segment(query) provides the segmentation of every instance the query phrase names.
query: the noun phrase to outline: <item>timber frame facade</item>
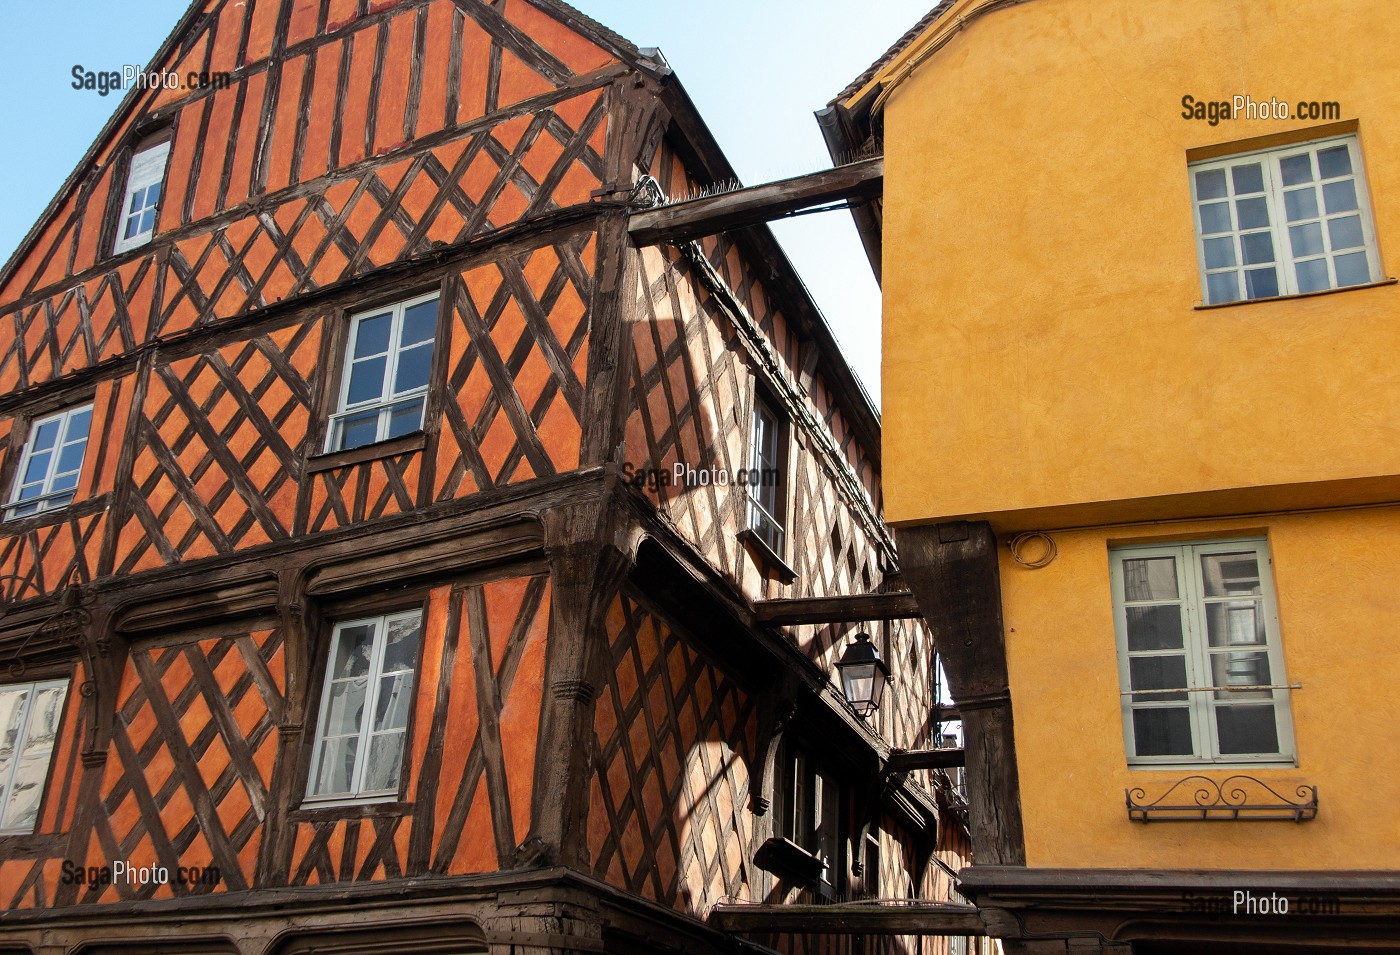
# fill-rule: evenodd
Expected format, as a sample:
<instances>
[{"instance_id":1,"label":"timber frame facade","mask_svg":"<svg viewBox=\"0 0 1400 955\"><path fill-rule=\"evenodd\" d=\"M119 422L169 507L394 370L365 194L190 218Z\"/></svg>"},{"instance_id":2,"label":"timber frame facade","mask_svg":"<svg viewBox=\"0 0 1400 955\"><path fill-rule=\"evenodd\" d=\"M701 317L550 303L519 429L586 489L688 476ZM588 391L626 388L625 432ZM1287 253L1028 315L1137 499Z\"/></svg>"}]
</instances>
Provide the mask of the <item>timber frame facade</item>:
<instances>
[{"instance_id":1,"label":"timber frame facade","mask_svg":"<svg viewBox=\"0 0 1400 955\"><path fill-rule=\"evenodd\" d=\"M666 63L554 0L197 0L152 60L151 69L231 73L227 89L133 90L0 276L0 482L8 496L45 415L91 404L89 436L72 500L0 522L0 684L68 681L32 830L0 835L0 951L33 953L566 952L936 952L946 940L752 931L746 939L702 921L720 900L787 904L821 895L946 900L966 849L962 803L941 771L891 769L890 753L936 743L935 652L922 621L775 625L760 618L755 601L874 593L896 585L894 546L880 519L879 421L767 227L639 245L628 233L637 209L734 177ZM310 799L337 624L397 613L420 616L395 794L337 800ZM345 402L356 315L437 295L420 424L361 445L327 437ZM734 473L750 466L756 403L781 419L782 545L753 534L750 495L736 484L645 482L680 465ZM839 788L840 848L804 877L814 852L783 838L792 754L817 750ZM869 631L900 677L875 718L856 718L835 686L833 663L857 628ZM169 152L150 241L118 241L134 156L156 141ZM216 880L133 883L85 876L115 863L218 874Z\"/></svg>"}]
</instances>

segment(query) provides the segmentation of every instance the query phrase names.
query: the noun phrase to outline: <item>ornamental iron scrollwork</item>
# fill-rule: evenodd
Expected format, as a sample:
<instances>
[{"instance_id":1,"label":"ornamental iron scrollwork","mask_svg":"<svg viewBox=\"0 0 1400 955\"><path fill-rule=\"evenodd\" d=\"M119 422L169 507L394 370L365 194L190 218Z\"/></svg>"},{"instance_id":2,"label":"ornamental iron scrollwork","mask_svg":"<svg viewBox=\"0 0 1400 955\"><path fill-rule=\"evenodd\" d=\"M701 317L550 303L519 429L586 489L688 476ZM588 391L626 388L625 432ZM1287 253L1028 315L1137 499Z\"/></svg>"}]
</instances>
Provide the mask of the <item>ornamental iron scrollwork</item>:
<instances>
[{"instance_id":1,"label":"ornamental iron scrollwork","mask_svg":"<svg viewBox=\"0 0 1400 955\"><path fill-rule=\"evenodd\" d=\"M15 659L8 668L9 675L16 680L22 679L26 671L25 655L31 644L50 642L77 649L82 657L86 672L90 675L94 673L96 660L108 657L110 650L110 640L106 632L94 635L91 631L92 614L83 604L85 595L79 586L70 584L57 594L57 609L33 629L16 650ZM90 678L81 685L80 692L84 697L91 697L96 690ZM0 619L9 611L10 602L0 604Z\"/></svg>"},{"instance_id":2,"label":"ornamental iron scrollwork","mask_svg":"<svg viewBox=\"0 0 1400 955\"><path fill-rule=\"evenodd\" d=\"M1233 775L1219 782L1201 775L1191 775L1174 783L1159 797L1149 802L1144 789L1140 787L1125 790L1128 815L1132 821L1288 821L1301 822L1315 818L1318 806L1317 786L1299 784L1295 791L1296 801L1278 792L1257 778L1245 775Z\"/></svg>"}]
</instances>

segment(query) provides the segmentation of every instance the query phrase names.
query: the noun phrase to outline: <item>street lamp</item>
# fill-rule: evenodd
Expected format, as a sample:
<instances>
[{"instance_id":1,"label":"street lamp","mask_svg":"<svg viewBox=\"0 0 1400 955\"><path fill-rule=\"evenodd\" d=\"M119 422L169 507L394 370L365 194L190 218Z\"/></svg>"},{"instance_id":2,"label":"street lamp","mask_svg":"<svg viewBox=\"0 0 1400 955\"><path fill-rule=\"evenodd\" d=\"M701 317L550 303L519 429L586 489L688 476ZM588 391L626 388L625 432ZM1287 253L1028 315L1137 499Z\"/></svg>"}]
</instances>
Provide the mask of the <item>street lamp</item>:
<instances>
[{"instance_id":1,"label":"street lamp","mask_svg":"<svg viewBox=\"0 0 1400 955\"><path fill-rule=\"evenodd\" d=\"M871 642L869 634L862 632L856 634L855 641L849 644L836 665L841 675L845 698L859 716L866 718L879 708L890 671Z\"/></svg>"}]
</instances>

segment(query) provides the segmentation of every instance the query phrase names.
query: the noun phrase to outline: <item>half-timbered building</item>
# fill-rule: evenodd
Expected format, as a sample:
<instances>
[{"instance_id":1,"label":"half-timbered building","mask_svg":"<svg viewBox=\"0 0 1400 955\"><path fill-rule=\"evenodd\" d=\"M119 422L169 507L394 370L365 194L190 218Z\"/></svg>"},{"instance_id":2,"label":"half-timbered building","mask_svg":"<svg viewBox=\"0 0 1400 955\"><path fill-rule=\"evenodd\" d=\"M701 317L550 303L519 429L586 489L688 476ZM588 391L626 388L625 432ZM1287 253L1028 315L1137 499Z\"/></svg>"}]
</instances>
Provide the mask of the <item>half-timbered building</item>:
<instances>
[{"instance_id":1,"label":"half-timbered building","mask_svg":"<svg viewBox=\"0 0 1400 955\"><path fill-rule=\"evenodd\" d=\"M666 64L555 0L197 0L146 68L162 80L134 87L0 276L0 586L0 950L33 953L493 952L946 951L947 940L805 932L780 920L735 934L709 916L722 903L759 907L860 898L947 899L962 850L959 797L941 772L900 769L891 752L938 744L934 651L923 624L904 615L784 625L780 601L897 591L896 558L881 517L878 419L766 226L640 243L628 232L633 213L731 180L732 171ZM897 675L879 711L859 717L842 696L833 664L860 630Z\"/></svg>"}]
</instances>

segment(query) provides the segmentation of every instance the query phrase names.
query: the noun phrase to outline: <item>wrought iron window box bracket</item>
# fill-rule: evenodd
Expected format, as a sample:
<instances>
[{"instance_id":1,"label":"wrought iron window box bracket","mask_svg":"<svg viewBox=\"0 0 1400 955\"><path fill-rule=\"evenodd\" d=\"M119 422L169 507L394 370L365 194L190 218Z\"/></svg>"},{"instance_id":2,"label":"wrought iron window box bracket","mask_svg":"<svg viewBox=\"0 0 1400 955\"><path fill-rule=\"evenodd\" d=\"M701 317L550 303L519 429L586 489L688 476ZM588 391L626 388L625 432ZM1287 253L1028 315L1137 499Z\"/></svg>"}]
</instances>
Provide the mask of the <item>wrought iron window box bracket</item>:
<instances>
[{"instance_id":1,"label":"wrought iron window box bracket","mask_svg":"<svg viewBox=\"0 0 1400 955\"><path fill-rule=\"evenodd\" d=\"M1147 801L1146 791L1140 787L1124 789L1129 820L1145 823L1155 821L1285 821L1302 822L1316 818L1318 806L1317 786L1298 785L1295 791L1296 801L1281 794L1263 782L1251 776L1233 775L1219 782L1203 775L1191 775L1173 784L1155 800Z\"/></svg>"}]
</instances>

